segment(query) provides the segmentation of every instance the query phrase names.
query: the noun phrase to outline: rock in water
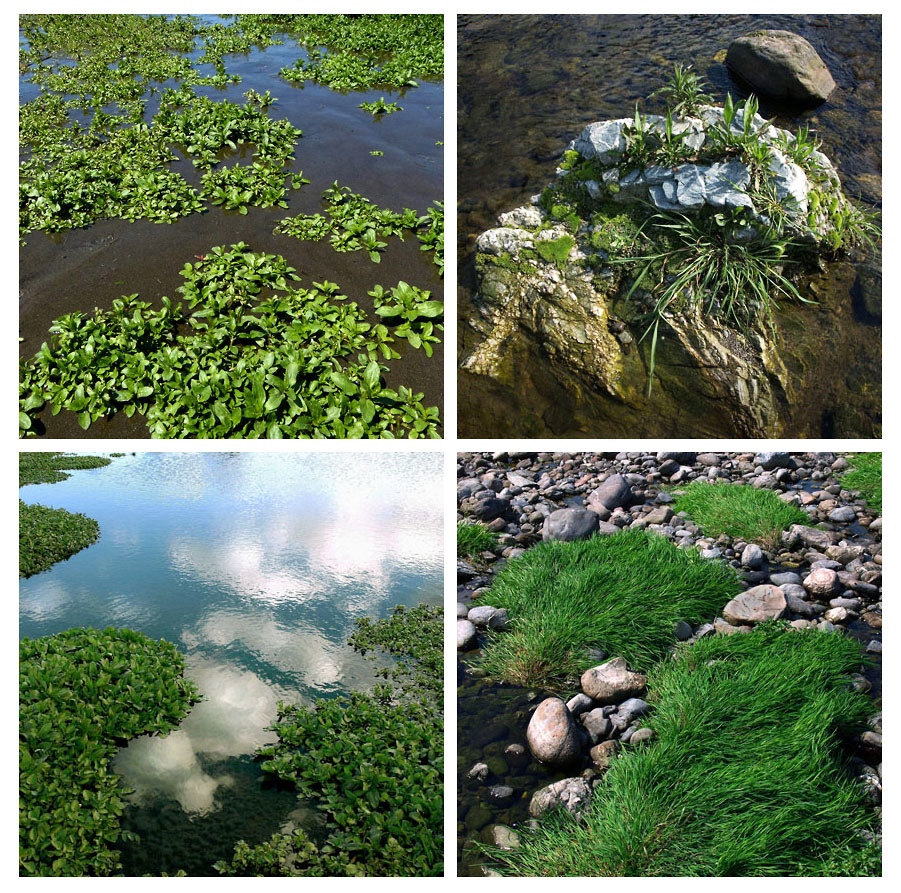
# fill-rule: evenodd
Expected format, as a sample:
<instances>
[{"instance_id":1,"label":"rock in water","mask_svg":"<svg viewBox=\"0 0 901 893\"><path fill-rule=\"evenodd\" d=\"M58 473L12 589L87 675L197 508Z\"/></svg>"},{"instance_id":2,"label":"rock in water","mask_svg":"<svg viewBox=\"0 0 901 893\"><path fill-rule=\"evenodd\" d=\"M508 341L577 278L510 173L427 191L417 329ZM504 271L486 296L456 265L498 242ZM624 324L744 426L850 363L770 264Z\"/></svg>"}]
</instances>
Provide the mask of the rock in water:
<instances>
[{"instance_id":1,"label":"rock in water","mask_svg":"<svg viewBox=\"0 0 901 893\"><path fill-rule=\"evenodd\" d=\"M579 756L582 742L581 733L562 699L552 697L543 701L534 712L527 729L527 741L535 757L542 762L554 765L563 765L575 761Z\"/></svg>"},{"instance_id":2,"label":"rock in water","mask_svg":"<svg viewBox=\"0 0 901 893\"><path fill-rule=\"evenodd\" d=\"M760 30L736 39L728 48L726 59L727 66L758 93L776 99L791 100L806 104L818 104L826 100L836 85L827 67L814 48L804 37L784 30Z\"/></svg>"},{"instance_id":3,"label":"rock in water","mask_svg":"<svg viewBox=\"0 0 901 893\"><path fill-rule=\"evenodd\" d=\"M574 777L561 780L538 790L532 797L529 807L529 814L535 818L553 809L563 808L578 818L591 799L591 789L586 780L580 777Z\"/></svg>"}]
</instances>

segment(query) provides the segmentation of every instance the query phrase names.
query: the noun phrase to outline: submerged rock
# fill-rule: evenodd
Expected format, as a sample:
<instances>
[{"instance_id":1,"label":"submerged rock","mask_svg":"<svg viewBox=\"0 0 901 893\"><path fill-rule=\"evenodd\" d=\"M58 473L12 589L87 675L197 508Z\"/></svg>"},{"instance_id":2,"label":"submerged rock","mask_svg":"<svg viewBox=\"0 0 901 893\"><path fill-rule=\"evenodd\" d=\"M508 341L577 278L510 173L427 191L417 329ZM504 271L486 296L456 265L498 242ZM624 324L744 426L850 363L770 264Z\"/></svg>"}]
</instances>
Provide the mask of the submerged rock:
<instances>
[{"instance_id":1,"label":"submerged rock","mask_svg":"<svg viewBox=\"0 0 901 893\"><path fill-rule=\"evenodd\" d=\"M553 809L562 808L578 818L590 801L592 792L591 788L587 781L580 777L574 777L561 780L538 790L532 797L529 806L529 813L534 819Z\"/></svg>"}]
</instances>

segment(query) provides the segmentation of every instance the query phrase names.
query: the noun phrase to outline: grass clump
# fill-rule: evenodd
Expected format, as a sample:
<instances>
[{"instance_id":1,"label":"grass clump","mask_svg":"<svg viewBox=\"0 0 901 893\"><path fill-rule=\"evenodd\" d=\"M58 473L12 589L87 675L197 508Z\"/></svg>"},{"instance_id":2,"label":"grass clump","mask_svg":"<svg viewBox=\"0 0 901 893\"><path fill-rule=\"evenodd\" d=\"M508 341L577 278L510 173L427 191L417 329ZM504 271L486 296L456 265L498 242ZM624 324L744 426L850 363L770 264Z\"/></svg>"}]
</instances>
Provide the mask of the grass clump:
<instances>
[{"instance_id":1,"label":"grass clump","mask_svg":"<svg viewBox=\"0 0 901 893\"><path fill-rule=\"evenodd\" d=\"M108 628L104 630L76 629L20 643L20 875L25 876L109 876L121 869L117 844L136 836L119 828L126 792L109 766L119 744L142 734L168 734L201 698L194 684L184 678L184 658L172 643L153 640L132 630Z\"/></svg>"},{"instance_id":2,"label":"grass clump","mask_svg":"<svg viewBox=\"0 0 901 893\"><path fill-rule=\"evenodd\" d=\"M261 751L263 769L296 786L300 796L316 807L325 818L324 838L313 840L302 831L276 836L256 848L239 842L232 862L215 864L220 874L235 876L437 876L443 871L443 616L440 608L421 605L409 610L399 605L389 619L374 621L363 617L350 642L359 652L380 651L393 656L396 663L378 672L386 678L369 693L355 692L346 697L318 701L313 707L279 704L278 743Z\"/></svg>"},{"instance_id":3,"label":"grass clump","mask_svg":"<svg viewBox=\"0 0 901 893\"><path fill-rule=\"evenodd\" d=\"M477 522L460 521L457 526L457 558L472 558L487 550L491 549L497 542L497 534Z\"/></svg>"},{"instance_id":4,"label":"grass clump","mask_svg":"<svg viewBox=\"0 0 901 893\"><path fill-rule=\"evenodd\" d=\"M675 506L677 512L684 512L697 522L707 536L718 536L724 534L730 537L758 543L770 548L778 544L781 532L793 524L805 524L809 522L809 516L798 508L782 501L772 491L725 483L710 483L695 481L688 486L683 494L678 497Z\"/></svg>"},{"instance_id":5,"label":"grass clump","mask_svg":"<svg viewBox=\"0 0 901 893\"><path fill-rule=\"evenodd\" d=\"M655 709L650 722L658 737L651 747L626 753L615 760L579 823L559 809L533 832L521 830L522 848L493 854L505 873L532 876L810 876L841 867L878 874L878 864L860 836L870 823L861 788L841 762L840 740L860 730L871 707L867 697L850 689L847 674L859 668L862 658L859 644L841 635L792 630L776 623L761 626L744 636L704 638L682 653L679 660L660 663L648 681Z\"/></svg>"},{"instance_id":6,"label":"grass clump","mask_svg":"<svg viewBox=\"0 0 901 893\"><path fill-rule=\"evenodd\" d=\"M581 673L593 663L587 649L600 648L612 656L624 656L632 669L647 670L674 642L673 626L680 619L695 625L713 617L740 589L735 573L726 563L702 559L696 551L680 549L663 537L642 531L631 531L574 542L547 542L528 550L524 556L509 563L497 576L488 598L493 606L507 608L513 620L513 631L496 636L485 656L483 665L490 675L518 684L559 684Z\"/></svg>"},{"instance_id":7,"label":"grass clump","mask_svg":"<svg viewBox=\"0 0 901 893\"><path fill-rule=\"evenodd\" d=\"M870 507L878 512L882 512L882 453L877 452L851 454L847 458L851 465L850 469L842 475L841 481L842 487L859 491Z\"/></svg>"}]
</instances>

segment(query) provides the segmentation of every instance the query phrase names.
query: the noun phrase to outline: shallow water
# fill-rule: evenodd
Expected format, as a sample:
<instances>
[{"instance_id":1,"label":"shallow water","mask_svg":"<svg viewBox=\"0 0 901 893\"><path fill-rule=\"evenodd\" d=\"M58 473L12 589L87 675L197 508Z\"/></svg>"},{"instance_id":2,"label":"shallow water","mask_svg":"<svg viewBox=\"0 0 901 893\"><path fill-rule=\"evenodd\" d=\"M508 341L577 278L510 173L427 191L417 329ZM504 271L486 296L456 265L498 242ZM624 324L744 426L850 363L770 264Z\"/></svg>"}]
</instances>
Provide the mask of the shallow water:
<instances>
[{"instance_id":1,"label":"shallow water","mask_svg":"<svg viewBox=\"0 0 901 893\"><path fill-rule=\"evenodd\" d=\"M321 193L336 180L380 206L398 210L409 206L422 214L443 195L443 86L421 80L417 89L339 92L314 83L292 84L278 77L278 71L306 53L290 37L284 44L223 57L228 73L242 75L242 82L223 88L197 86L196 94L243 104L243 93L251 89L279 98L268 110L273 119L288 119L304 133L297 141L291 171L300 172L311 182L287 194L288 208L250 208L245 216L216 206L166 225L142 221L101 220L89 227L55 234L29 233L20 254L20 355L31 358L40 348L54 319L65 313L110 307L114 299L133 292L158 307L163 294L177 300L181 268L215 246L245 241L252 250L280 254L299 272L302 287L324 279L338 283L343 293L366 309L373 308L368 292L377 283L389 288L402 279L442 299L444 287L430 253L419 251L421 243L411 234L390 238L378 265L363 251L338 254L326 243L307 242L272 232L277 221L287 216L322 211ZM402 341L394 346L403 355L390 363L389 388L402 384L425 393L425 405L443 405L442 344L436 345L432 359ZM84 432L71 412L52 417L48 409L38 417L51 437L150 437L140 416L128 420L121 414ZM402 105L404 111L376 118L356 106L383 96ZM201 177L190 162L180 161L171 166L196 187ZM33 98L34 87L20 83L20 101ZM159 109L156 98L147 104L147 119ZM233 157L250 159L251 147L244 147ZM161 86L176 87L178 82L168 81Z\"/></svg>"},{"instance_id":2,"label":"shallow water","mask_svg":"<svg viewBox=\"0 0 901 893\"><path fill-rule=\"evenodd\" d=\"M371 685L373 665L346 645L358 616L385 617L395 604L442 603L441 457L436 453L373 454L151 453L116 457L108 468L76 472L62 483L22 487L23 500L84 513L100 523L99 541L44 573L20 582L20 636L33 638L80 626L125 627L174 642L187 656L188 672L205 697L167 738L139 738L119 752L114 768L136 792L124 826L141 834L141 843L123 849L126 875L172 873L181 867L193 875L210 875L213 861L229 857L238 838L257 844L290 822L315 831L318 818L293 795L266 782L251 754L275 736L265 729L275 720L278 700L307 704Z\"/></svg>"},{"instance_id":3,"label":"shallow water","mask_svg":"<svg viewBox=\"0 0 901 893\"><path fill-rule=\"evenodd\" d=\"M736 97L748 95L713 57L736 37L757 28L785 28L805 36L823 57L838 86L828 101L812 111L790 112L761 100L761 114L792 130L808 123L838 168L846 192L874 208L881 207L881 25L879 16L699 15L669 16L462 16L458 17L458 248L460 263L458 302L460 358L467 356L481 338L472 327L473 247L477 234L495 225L497 214L527 202L550 181L563 150L588 122L630 115L637 100L647 113L663 111L661 99L645 99L662 85L675 63L692 64L721 102L728 90ZM860 295L873 279L861 265L839 264L819 279L818 308L791 309L785 317L786 341L783 350L796 392L785 412L786 436L876 437L881 415L881 321L862 310ZM566 437L589 436L735 436L729 418L698 417L691 396L672 386L672 394L624 407L587 388L562 380L540 348L519 346L523 353L515 386L509 387L486 377L458 370L460 436ZM677 380L684 356L660 357ZM881 289L881 274L876 270L875 289Z\"/></svg>"}]
</instances>

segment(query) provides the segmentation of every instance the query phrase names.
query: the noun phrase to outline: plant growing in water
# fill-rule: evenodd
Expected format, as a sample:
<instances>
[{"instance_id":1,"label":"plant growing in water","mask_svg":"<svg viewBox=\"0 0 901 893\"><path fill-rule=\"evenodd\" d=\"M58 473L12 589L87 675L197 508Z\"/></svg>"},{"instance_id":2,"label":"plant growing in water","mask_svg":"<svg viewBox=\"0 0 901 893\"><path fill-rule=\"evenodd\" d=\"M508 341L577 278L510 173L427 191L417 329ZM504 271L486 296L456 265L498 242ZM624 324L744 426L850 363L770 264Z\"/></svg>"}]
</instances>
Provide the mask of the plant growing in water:
<instances>
[{"instance_id":1,"label":"plant growing in water","mask_svg":"<svg viewBox=\"0 0 901 893\"><path fill-rule=\"evenodd\" d=\"M371 102L364 102L358 105L358 107L370 112L375 117L392 113L403 110L396 102L386 103L384 97L380 97L379 101Z\"/></svg>"}]
</instances>

